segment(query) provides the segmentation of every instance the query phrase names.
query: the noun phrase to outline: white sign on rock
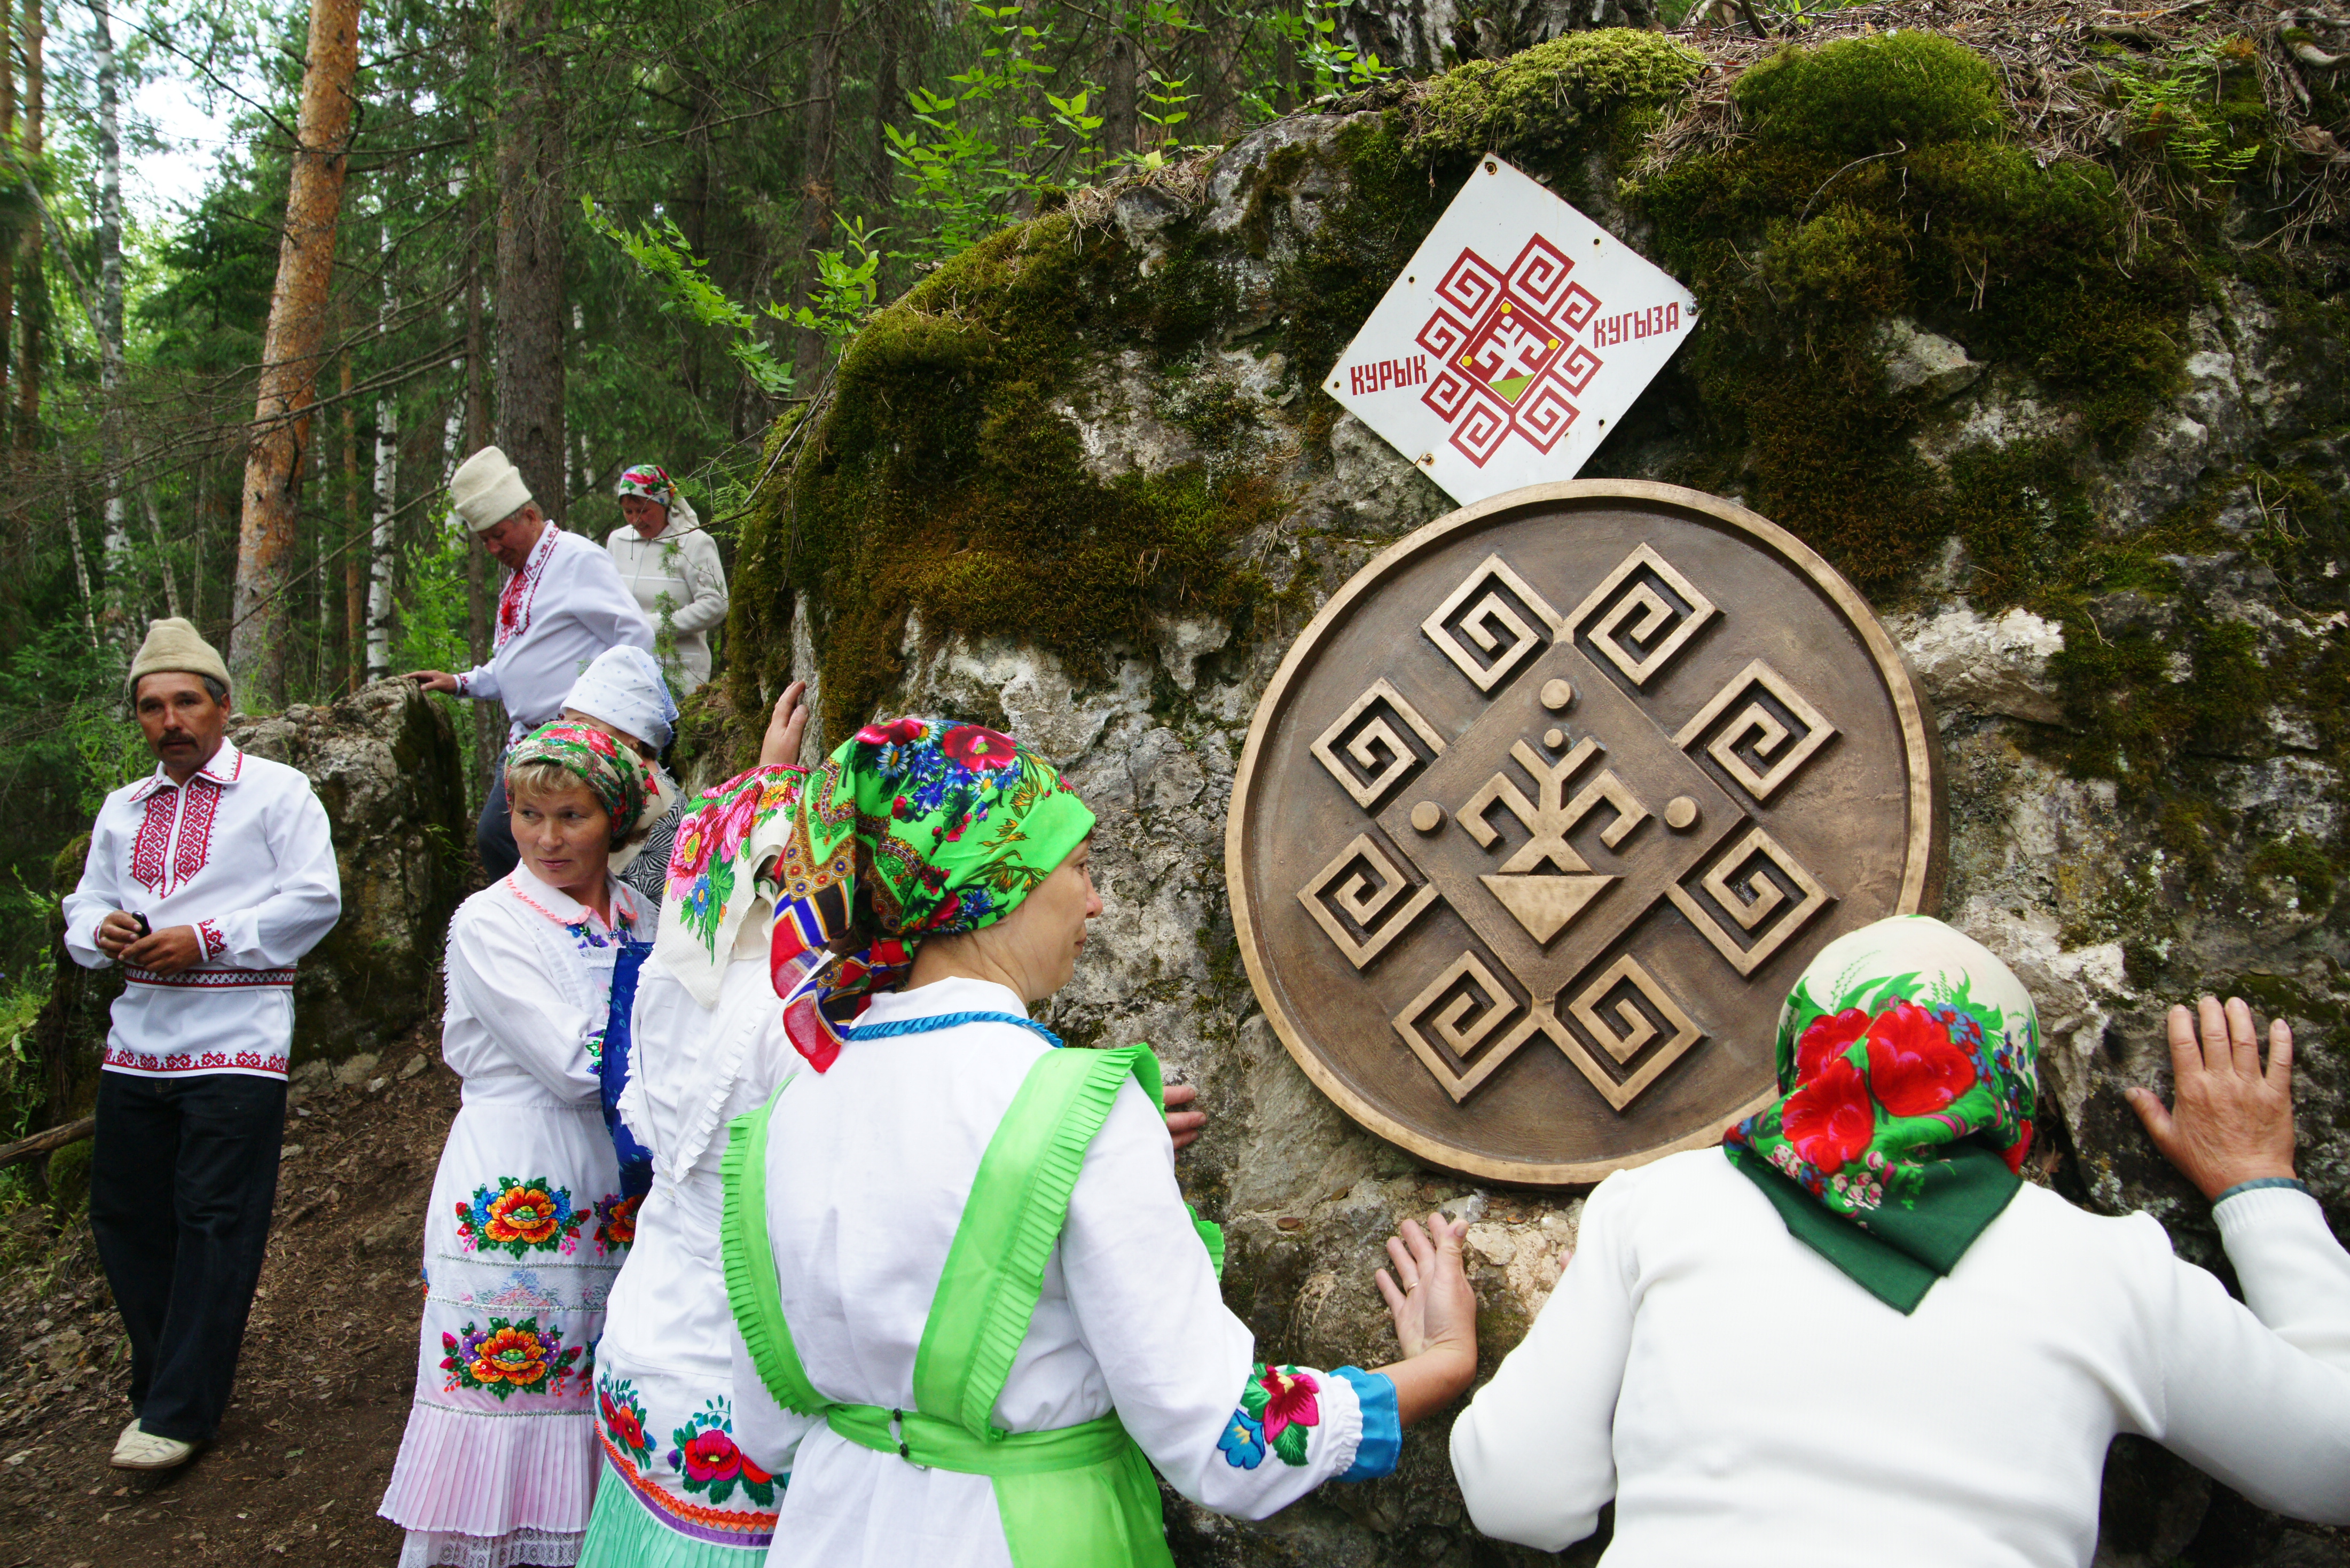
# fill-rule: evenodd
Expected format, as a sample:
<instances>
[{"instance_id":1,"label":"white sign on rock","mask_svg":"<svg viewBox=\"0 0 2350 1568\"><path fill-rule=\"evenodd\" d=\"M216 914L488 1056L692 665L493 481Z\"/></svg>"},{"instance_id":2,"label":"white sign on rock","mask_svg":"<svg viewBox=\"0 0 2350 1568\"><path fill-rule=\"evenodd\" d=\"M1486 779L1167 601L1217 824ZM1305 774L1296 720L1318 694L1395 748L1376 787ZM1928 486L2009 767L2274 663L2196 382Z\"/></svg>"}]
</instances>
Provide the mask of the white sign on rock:
<instances>
[{"instance_id":1,"label":"white sign on rock","mask_svg":"<svg viewBox=\"0 0 2350 1568\"><path fill-rule=\"evenodd\" d=\"M1326 386L1333 397L1464 504L1526 484L1572 479L1695 325L1695 303L1687 289L1565 202L1504 161L1485 157L1338 361Z\"/></svg>"}]
</instances>

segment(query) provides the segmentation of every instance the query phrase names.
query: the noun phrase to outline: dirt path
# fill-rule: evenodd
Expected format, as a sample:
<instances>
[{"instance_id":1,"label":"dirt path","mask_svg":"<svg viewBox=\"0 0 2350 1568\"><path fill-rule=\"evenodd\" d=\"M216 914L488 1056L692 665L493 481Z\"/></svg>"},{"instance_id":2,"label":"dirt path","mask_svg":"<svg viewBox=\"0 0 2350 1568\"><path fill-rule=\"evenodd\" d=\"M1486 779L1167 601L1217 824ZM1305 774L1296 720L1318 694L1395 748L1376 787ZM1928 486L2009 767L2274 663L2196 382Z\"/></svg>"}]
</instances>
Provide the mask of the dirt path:
<instances>
[{"instance_id":1,"label":"dirt path","mask_svg":"<svg viewBox=\"0 0 2350 1568\"><path fill-rule=\"evenodd\" d=\"M295 1563L308 1568L385 1568L396 1560L400 1532L374 1516L403 1429L414 1383L421 1221L432 1174L458 1098L456 1077L440 1064L437 1034L422 1036L383 1054L380 1086L326 1085L302 1092L290 1117L268 1258L246 1334L234 1401L217 1443L188 1466L147 1483L106 1464L116 1434L129 1419L127 1349L84 1220L52 1240L31 1210L12 1215L0 1272L0 1568L127 1568L151 1564Z\"/></svg>"}]
</instances>

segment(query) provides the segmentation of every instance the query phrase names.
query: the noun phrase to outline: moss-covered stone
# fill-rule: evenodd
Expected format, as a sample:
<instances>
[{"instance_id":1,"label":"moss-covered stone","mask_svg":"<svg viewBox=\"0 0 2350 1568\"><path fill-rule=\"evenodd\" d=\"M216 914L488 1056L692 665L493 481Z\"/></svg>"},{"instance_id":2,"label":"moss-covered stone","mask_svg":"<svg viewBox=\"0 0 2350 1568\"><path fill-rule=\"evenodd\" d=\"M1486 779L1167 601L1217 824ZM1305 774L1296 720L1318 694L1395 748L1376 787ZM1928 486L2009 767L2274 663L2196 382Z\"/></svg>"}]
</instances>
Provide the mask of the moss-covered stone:
<instances>
[{"instance_id":1,"label":"moss-covered stone","mask_svg":"<svg viewBox=\"0 0 2350 1568\"><path fill-rule=\"evenodd\" d=\"M1057 213L1008 228L951 261L868 324L839 365L837 392L788 476L767 488L745 533L730 641L768 652L736 666L730 695L739 737L754 732L777 680L795 593L814 600L827 733L855 727L899 676L909 615L941 633L1024 635L1056 654L1080 680L1101 672L1109 649L1143 637L1156 611L1228 615L1238 609L1251 579L1224 556L1232 540L1278 504L1278 488L1262 473L1191 465L1100 479L1088 472L1066 403L1084 349L1131 342L1162 363L1196 350L1224 306L1229 289L1187 254L1198 240L1180 231L1150 274L1125 242Z\"/></svg>"},{"instance_id":2,"label":"moss-covered stone","mask_svg":"<svg viewBox=\"0 0 2350 1568\"><path fill-rule=\"evenodd\" d=\"M1619 110L1651 110L1681 96L1705 67L1705 57L1684 43L1648 31L1617 28L1569 34L1503 59L1468 62L1431 82L1416 113L1415 150L1427 154L1501 152L1513 157L1584 146L1607 134Z\"/></svg>"}]
</instances>

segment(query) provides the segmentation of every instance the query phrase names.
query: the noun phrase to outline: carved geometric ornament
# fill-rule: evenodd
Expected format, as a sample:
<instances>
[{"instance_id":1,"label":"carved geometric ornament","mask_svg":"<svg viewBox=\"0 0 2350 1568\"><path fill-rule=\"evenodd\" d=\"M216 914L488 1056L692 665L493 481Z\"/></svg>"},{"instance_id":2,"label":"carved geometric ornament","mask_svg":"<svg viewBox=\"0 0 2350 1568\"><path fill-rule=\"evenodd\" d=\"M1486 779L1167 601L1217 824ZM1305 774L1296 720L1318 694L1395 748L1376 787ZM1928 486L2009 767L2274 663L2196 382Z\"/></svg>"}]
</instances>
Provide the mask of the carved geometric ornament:
<instances>
[{"instance_id":1,"label":"carved geometric ornament","mask_svg":"<svg viewBox=\"0 0 2350 1568\"><path fill-rule=\"evenodd\" d=\"M1804 962L1835 935L1887 914L1930 909L1937 895L1933 732L1892 643L1852 587L1793 536L1734 504L1670 486L1612 480L1538 486L1488 500L1430 524L1365 566L1301 633L1261 701L1234 785L1226 866L1243 960L1268 1023L1315 1083L1364 1126L1436 1164L1503 1180L1565 1184L1707 1142L1773 1095L1773 1039L1779 1005Z\"/></svg>"}]
</instances>

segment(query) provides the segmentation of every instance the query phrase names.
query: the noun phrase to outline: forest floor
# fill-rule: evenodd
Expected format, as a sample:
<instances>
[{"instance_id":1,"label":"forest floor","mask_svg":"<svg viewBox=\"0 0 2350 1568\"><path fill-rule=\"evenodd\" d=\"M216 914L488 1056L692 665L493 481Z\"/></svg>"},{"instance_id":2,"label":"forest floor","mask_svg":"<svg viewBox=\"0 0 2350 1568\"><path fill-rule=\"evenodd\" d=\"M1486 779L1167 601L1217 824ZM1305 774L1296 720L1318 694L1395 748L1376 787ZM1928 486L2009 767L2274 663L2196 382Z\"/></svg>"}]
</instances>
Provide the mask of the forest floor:
<instances>
[{"instance_id":1,"label":"forest floor","mask_svg":"<svg viewBox=\"0 0 2350 1568\"><path fill-rule=\"evenodd\" d=\"M375 1515L410 1410L416 1352L420 1239L430 1181L458 1099L458 1079L441 1064L436 1030L395 1044L365 1083L320 1082L295 1090L266 1263L247 1328L234 1399L217 1441L187 1466L150 1479L108 1466L115 1436L130 1419L128 1348L83 1216L52 1237L43 1210L26 1207L1 1220L0 1250L0 1568L142 1568L151 1564L296 1563L308 1568L388 1568L397 1558L401 1532Z\"/></svg>"}]
</instances>

